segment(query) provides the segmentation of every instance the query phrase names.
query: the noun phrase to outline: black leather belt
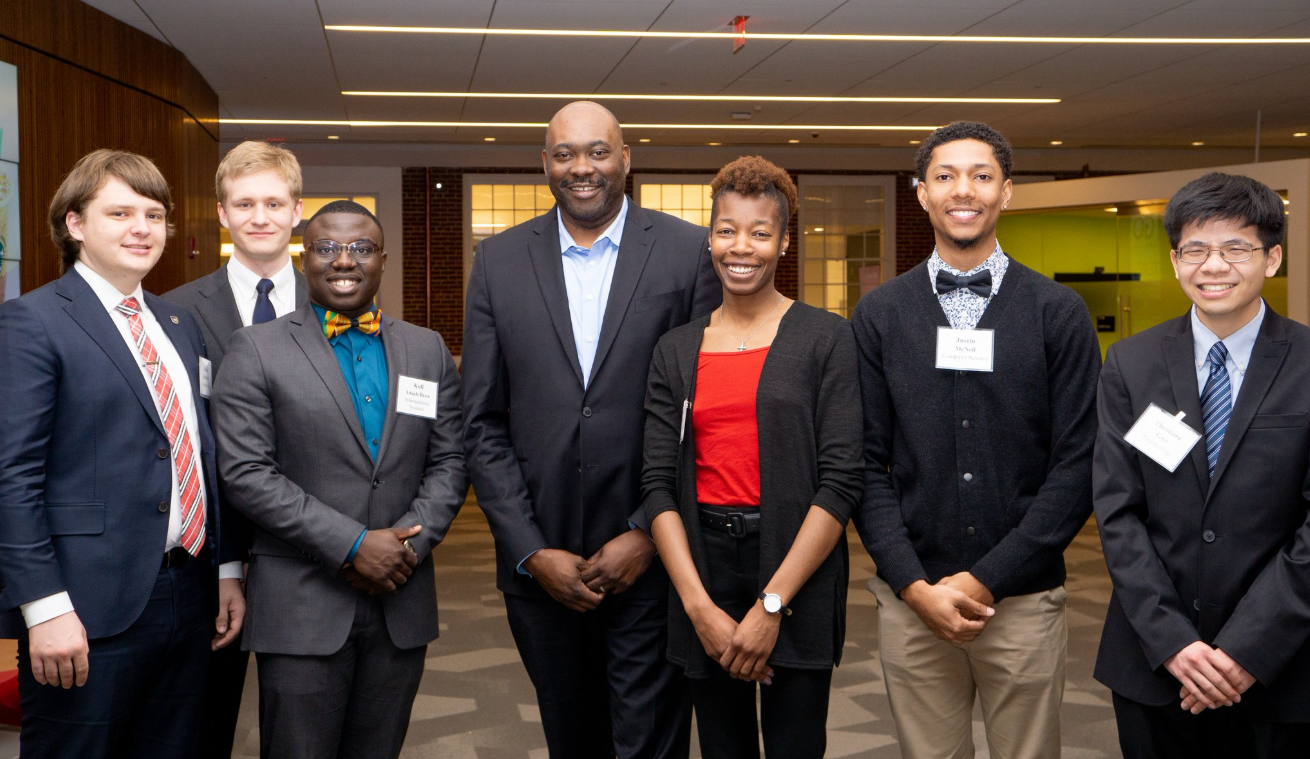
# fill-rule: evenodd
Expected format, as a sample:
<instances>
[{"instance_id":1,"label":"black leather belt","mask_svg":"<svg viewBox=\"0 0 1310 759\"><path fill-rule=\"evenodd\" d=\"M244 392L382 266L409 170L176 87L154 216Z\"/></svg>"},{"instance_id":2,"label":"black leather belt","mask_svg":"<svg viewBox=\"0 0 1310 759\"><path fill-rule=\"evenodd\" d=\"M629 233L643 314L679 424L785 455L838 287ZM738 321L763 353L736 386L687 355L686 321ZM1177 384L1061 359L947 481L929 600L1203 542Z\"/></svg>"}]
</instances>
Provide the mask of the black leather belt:
<instances>
[{"instance_id":1,"label":"black leather belt","mask_svg":"<svg viewBox=\"0 0 1310 759\"><path fill-rule=\"evenodd\" d=\"M161 569L166 569L184 566L192 557L183 547L176 547L163 554L163 558L161 564Z\"/></svg>"},{"instance_id":2,"label":"black leather belt","mask_svg":"<svg viewBox=\"0 0 1310 759\"><path fill-rule=\"evenodd\" d=\"M739 511L735 510L726 512L712 511L702 507L699 511L699 519L702 526L727 534L735 538L740 538L759 533L761 516L758 510L746 511Z\"/></svg>"}]
</instances>

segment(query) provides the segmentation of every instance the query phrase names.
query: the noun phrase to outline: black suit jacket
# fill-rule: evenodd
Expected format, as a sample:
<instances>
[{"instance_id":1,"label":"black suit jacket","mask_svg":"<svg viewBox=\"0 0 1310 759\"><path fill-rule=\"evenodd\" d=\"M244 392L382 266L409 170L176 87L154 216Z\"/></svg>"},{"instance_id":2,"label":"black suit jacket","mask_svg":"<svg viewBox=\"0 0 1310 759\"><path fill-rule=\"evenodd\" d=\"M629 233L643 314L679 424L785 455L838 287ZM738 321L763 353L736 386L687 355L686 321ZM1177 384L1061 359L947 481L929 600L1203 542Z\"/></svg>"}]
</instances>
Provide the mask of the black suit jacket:
<instances>
[{"instance_id":1,"label":"black suit jacket","mask_svg":"<svg viewBox=\"0 0 1310 759\"><path fill-rule=\"evenodd\" d=\"M497 543L497 587L508 593L545 596L535 581L516 570L523 558L542 548L566 549L586 558L633 523L647 525L639 494L646 380L655 343L666 331L712 311L721 301L721 288L707 253L707 229L630 203L589 385L585 389L572 331L559 243L557 210L483 240L477 249L468 289L462 359L464 434L467 462L480 507L486 514ZM666 588L639 585L631 591L661 597Z\"/></svg>"},{"instance_id":2,"label":"black suit jacket","mask_svg":"<svg viewBox=\"0 0 1310 759\"><path fill-rule=\"evenodd\" d=\"M233 333L243 326L230 284L226 263L215 271L165 293L162 297L185 308L194 315L201 329L215 373L219 369ZM303 307L308 301L306 281L303 274L293 265L296 292L295 303L297 308Z\"/></svg>"},{"instance_id":3,"label":"black suit jacket","mask_svg":"<svg viewBox=\"0 0 1310 759\"><path fill-rule=\"evenodd\" d=\"M1237 706L1252 718L1281 721L1310 721L1310 457L1310 329L1267 310L1226 433L1213 478L1208 477L1203 438L1172 474L1124 442L1123 436L1151 402L1171 413L1186 412L1185 422L1203 431L1190 316L1179 317L1111 346L1101 378L1098 399L1100 426L1094 457L1094 506L1114 587L1095 671L1096 678L1121 695L1144 704L1163 705L1177 700L1181 685L1162 666L1168 658L1198 639L1224 650L1258 680Z\"/></svg>"}]
</instances>

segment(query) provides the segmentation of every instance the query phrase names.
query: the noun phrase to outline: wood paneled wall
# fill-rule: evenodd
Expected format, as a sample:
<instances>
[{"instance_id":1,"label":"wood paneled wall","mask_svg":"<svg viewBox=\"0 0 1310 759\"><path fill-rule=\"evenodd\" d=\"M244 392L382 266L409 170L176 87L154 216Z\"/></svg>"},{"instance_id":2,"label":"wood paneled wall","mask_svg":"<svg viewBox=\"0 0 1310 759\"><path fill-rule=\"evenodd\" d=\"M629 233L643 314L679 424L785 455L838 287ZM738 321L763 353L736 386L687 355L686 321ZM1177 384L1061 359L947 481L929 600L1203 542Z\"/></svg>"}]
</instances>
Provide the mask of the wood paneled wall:
<instances>
[{"instance_id":1,"label":"wood paneled wall","mask_svg":"<svg viewBox=\"0 0 1310 759\"><path fill-rule=\"evenodd\" d=\"M0 0L0 60L18 66L22 259L20 284L25 293L60 276L59 254L50 238L46 218L50 200L64 175L82 155L99 148L117 148L146 155L158 165L172 188L176 232L159 264L145 280L145 289L158 294L215 269L218 264L218 224L213 186L218 159L218 97L181 53L148 35L75 0Z\"/></svg>"}]
</instances>

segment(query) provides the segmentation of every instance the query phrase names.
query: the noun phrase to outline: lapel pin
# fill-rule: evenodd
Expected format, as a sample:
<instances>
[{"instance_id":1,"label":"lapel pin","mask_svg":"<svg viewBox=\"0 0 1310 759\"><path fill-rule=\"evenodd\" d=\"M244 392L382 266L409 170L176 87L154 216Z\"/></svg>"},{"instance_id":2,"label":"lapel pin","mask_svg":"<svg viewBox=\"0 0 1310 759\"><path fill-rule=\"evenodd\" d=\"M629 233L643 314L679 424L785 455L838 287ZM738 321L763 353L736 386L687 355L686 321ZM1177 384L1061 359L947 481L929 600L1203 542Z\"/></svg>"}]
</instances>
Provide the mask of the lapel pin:
<instances>
[{"instance_id":1,"label":"lapel pin","mask_svg":"<svg viewBox=\"0 0 1310 759\"><path fill-rule=\"evenodd\" d=\"M176 325L179 324L179 320L177 316L173 315L175 316L170 316L170 319L172 323Z\"/></svg>"}]
</instances>

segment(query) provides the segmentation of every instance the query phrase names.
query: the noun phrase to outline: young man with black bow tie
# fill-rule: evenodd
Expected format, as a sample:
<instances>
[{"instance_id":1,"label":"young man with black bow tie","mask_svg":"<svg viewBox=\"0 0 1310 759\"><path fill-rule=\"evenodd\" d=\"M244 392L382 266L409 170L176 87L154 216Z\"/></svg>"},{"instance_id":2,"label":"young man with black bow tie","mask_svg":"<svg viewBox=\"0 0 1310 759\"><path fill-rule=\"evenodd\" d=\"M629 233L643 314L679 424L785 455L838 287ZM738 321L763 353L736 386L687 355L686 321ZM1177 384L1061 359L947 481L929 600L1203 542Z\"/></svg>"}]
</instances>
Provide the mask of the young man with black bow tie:
<instances>
[{"instance_id":1,"label":"young man with black bow tie","mask_svg":"<svg viewBox=\"0 0 1310 759\"><path fill-rule=\"evenodd\" d=\"M1063 551L1091 513L1091 455L1096 426L1094 403L1100 353L1088 311L1076 293L1007 257L995 237L997 221L1010 196L1011 148L1003 137L985 124L958 121L934 132L922 143L917 161L918 197L934 227L936 249L926 261L862 298L853 315L865 409L866 492L855 522L878 568L879 651L904 757L972 757L971 713L975 694L981 700L991 757L1013 759L1059 756L1059 718L1067 646Z\"/></svg>"}]
</instances>

